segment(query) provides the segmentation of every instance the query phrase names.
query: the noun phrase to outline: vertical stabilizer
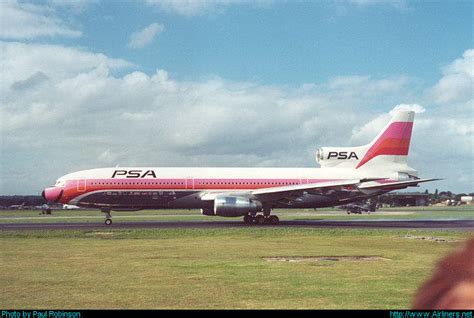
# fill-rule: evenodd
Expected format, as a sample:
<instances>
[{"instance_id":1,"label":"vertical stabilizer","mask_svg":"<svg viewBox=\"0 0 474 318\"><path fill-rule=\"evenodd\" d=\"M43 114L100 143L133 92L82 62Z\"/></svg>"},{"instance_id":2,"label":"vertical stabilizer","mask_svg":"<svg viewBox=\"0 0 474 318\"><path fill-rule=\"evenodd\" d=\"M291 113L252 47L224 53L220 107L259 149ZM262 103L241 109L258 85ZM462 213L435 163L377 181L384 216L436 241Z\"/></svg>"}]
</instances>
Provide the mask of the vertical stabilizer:
<instances>
[{"instance_id":1,"label":"vertical stabilizer","mask_svg":"<svg viewBox=\"0 0 474 318\"><path fill-rule=\"evenodd\" d=\"M367 146L368 150L355 168L357 169L368 163L369 161L377 159L377 162L384 164L391 162L403 163L406 164L408 155L412 131L415 113L412 111L398 111L392 118L390 122L386 126L372 142ZM381 158L376 158L380 156Z\"/></svg>"},{"instance_id":2,"label":"vertical stabilizer","mask_svg":"<svg viewBox=\"0 0 474 318\"><path fill-rule=\"evenodd\" d=\"M398 111L393 116L390 121L384 128L369 144L358 147L324 147L318 150L317 155L317 160L321 167L331 167L357 169L363 170L374 168L380 169L381 168L396 171L409 171L414 170L407 166L407 160L412 132L415 112L411 111Z\"/></svg>"}]
</instances>

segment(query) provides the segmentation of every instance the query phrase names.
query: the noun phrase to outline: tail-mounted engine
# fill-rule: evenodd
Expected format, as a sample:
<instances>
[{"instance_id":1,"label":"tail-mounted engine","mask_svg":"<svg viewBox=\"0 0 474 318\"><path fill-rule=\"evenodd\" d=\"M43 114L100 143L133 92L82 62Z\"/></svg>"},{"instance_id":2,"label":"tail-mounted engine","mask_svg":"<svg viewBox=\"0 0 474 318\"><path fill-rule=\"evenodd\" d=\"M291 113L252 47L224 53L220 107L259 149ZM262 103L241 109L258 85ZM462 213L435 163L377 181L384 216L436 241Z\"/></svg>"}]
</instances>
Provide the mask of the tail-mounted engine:
<instances>
[{"instance_id":1,"label":"tail-mounted engine","mask_svg":"<svg viewBox=\"0 0 474 318\"><path fill-rule=\"evenodd\" d=\"M342 168L353 168L358 163L361 158L361 156L364 152L364 147L324 147L316 150L316 162L322 167L333 167L338 166Z\"/></svg>"}]
</instances>

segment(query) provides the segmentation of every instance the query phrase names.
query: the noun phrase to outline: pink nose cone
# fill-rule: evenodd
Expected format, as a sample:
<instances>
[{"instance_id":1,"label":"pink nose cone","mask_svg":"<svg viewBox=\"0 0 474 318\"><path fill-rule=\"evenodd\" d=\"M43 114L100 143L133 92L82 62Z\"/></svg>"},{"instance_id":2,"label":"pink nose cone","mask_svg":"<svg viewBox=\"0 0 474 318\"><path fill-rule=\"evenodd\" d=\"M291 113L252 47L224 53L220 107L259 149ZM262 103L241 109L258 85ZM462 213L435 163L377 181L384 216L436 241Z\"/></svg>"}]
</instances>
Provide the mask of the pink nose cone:
<instances>
[{"instance_id":1,"label":"pink nose cone","mask_svg":"<svg viewBox=\"0 0 474 318\"><path fill-rule=\"evenodd\" d=\"M51 187L44 189L42 193L43 198L49 202L55 202L59 201L59 200L62 195L63 190L62 188L54 187Z\"/></svg>"}]
</instances>

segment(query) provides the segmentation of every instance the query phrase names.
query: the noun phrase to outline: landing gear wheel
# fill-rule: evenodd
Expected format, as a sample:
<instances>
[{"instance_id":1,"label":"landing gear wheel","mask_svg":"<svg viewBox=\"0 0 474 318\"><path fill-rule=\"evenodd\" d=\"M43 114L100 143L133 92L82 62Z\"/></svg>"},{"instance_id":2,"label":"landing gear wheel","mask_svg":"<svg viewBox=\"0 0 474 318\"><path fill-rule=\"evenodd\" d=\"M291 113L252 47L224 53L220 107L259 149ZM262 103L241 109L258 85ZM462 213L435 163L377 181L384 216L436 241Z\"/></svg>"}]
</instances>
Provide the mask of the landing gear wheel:
<instances>
[{"instance_id":1,"label":"landing gear wheel","mask_svg":"<svg viewBox=\"0 0 474 318\"><path fill-rule=\"evenodd\" d=\"M257 215L255 218L255 224L260 225L266 224L265 223L265 217L262 215Z\"/></svg>"},{"instance_id":2,"label":"landing gear wheel","mask_svg":"<svg viewBox=\"0 0 474 318\"><path fill-rule=\"evenodd\" d=\"M243 220L245 224L250 224L254 223L254 219L251 215L248 215L244 216Z\"/></svg>"},{"instance_id":3,"label":"landing gear wheel","mask_svg":"<svg viewBox=\"0 0 474 318\"><path fill-rule=\"evenodd\" d=\"M279 219L276 215L272 215L268 217L268 223L272 225L276 225L279 224Z\"/></svg>"},{"instance_id":4,"label":"landing gear wheel","mask_svg":"<svg viewBox=\"0 0 474 318\"><path fill-rule=\"evenodd\" d=\"M101 212L104 213L105 217L105 225L111 225L112 223L111 216L110 211L111 213L111 209L106 207L105 208L101 208Z\"/></svg>"},{"instance_id":5,"label":"landing gear wheel","mask_svg":"<svg viewBox=\"0 0 474 318\"><path fill-rule=\"evenodd\" d=\"M272 210L271 206L265 206L263 209L263 215L266 219L267 218L270 216Z\"/></svg>"}]
</instances>

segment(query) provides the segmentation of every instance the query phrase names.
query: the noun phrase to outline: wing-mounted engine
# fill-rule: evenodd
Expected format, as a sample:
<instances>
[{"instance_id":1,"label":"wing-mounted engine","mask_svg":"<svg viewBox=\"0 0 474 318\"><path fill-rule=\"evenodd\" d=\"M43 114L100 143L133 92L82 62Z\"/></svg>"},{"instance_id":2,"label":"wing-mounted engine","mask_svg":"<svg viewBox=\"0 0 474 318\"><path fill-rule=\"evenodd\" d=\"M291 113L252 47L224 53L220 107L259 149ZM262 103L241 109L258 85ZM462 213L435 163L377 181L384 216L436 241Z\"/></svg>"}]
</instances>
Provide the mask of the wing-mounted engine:
<instances>
[{"instance_id":1,"label":"wing-mounted engine","mask_svg":"<svg viewBox=\"0 0 474 318\"><path fill-rule=\"evenodd\" d=\"M244 216L250 213L254 213L258 212L262 210L262 205L259 201L250 199L248 197L220 195L222 196L216 196L214 200L214 209L203 209L201 214L208 215L215 215L225 217L235 217Z\"/></svg>"}]
</instances>

